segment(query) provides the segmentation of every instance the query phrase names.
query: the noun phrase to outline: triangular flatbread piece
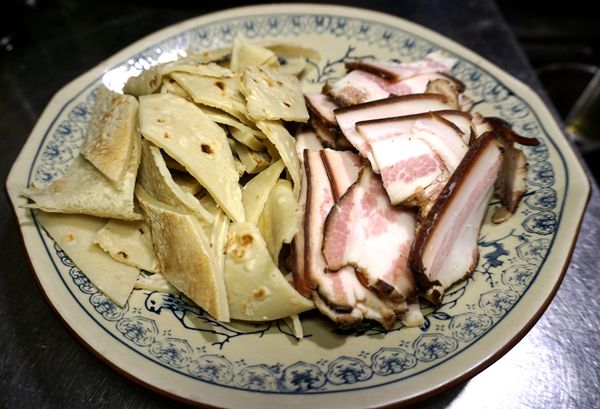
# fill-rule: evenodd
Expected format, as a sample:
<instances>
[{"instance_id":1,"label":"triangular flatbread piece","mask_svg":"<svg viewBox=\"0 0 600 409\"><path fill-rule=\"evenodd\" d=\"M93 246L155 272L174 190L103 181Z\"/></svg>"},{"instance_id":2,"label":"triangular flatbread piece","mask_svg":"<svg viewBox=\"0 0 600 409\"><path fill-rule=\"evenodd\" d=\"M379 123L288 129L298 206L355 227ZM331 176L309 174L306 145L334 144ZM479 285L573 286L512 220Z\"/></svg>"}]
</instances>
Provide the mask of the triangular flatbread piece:
<instances>
[{"instance_id":1,"label":"triangular flatbread piece","mask_svg":"<svg viewBox=\"0 0 600 409\"><path fill-rule=\"evenodd\" d=\"M183 213L172 207L160 202L153 198L138 185L136 189L136 195L138 199L146 217L146 221L150 227L152 239L161 267L161 273L172 285L191 299L213 317L219 321L228 322L230 318L227 300L227 296L222 271L219 267L219 262L201 223L195 216Z\"/></svg>"},{"instance_id":2,"label":"triangular flatbread piece","mask_svg":"<svg viewBox=\"0 0 600 409\"><path fill-rule=\"evenodd\" d=\"M40 211L36 213L36 220L41 223L44 228L73 262L100 291L121 307L125 305L139 275L139 269L116 260L92 241L96 234L107 222L107 220L88 215L51 213Z\"/></svg>"},{"instance_id":3,"label":"triangular flatbread piece","mask_svg":"<svg viewBox=\"0 0 600 409\"><path fill-rule=\"evenodd\" d=\"M128 221L115 219L111 219L104 227L97 232L92 240L117 260L121 262L149 272L156 273L160 271L160 266L154 250L150 235L150 230L144 220Z\"/></svg>"},{"instance_id":4,"label":"triangular flatbread piece","mask_svg":"<svg viewBox=\"0 0 600 409\"><path fill-rule=\"evenodd\" d=\"M252 321L262 321L279 319L304 312L314 308L314 302L302 296L290 283L272 260L270 255L257 227L250 223L232 223L229 229L228 240L225 261L225 281L228 295L231 318Z\"/></svg>"},{"instance_id":5,"label":"triangular flatbread piece","mask_svg":"<svg viewBox=\"0 0 600 409\"><path fill-rule=\"evenodd\" d=\"M128 168L134 145L135 129L138 111L138 102L136 98L130 95L122 94L112 91L104 87L99 87L97 97L80 152L89 161L114 184L117 189L121 189Z\"/></svg>"},{"instance_id":6,"label":"triangular flatbread piece","mask_svg":"<svg viewBox=\"0 0 600 409\"><path fill-rule=\"evenodd\" d=\"M299 81L296 76L281 72L277 69L263 66L249 65L245 69L242 90L246 98L248 113L253 120L281 120L301 122L306 122L309 118L309 114L305 104L304 95Z\"/></svg>"},{"instance_id":7,"label":"triangular flatbread piece","mask_svg":"<svg viewBox=\"0 0 600 409\"><path fill-rule=\"evenodd\" d=\"M129 220L141 220L142 216L134 211L134 192L136 177L141 155L141 138L136 135L133 153L131 157L126 176L121 190L117 190L99 170L81 155L77 156L63 176L44 188L38 188L33 184L21 193L25 196L36 203L24 205L23 208L37 208L49 212L86 214L99 217Z\"/></svg>"},{"instance_id":8,"label":"triangular flatbread piece","mask_svg":"<svg viewBox=\"0 0 600 409\"><path fill-rule=\"evenodd\" d=\"M245 219L238 174L225 132L220 126L210 119L193 103L183 98L169 94L154 94L140 97L140 122L142 135L165 151L170 156L184 166L214 198L232 220L241 222Z\"/></svg>"}]
</instances>

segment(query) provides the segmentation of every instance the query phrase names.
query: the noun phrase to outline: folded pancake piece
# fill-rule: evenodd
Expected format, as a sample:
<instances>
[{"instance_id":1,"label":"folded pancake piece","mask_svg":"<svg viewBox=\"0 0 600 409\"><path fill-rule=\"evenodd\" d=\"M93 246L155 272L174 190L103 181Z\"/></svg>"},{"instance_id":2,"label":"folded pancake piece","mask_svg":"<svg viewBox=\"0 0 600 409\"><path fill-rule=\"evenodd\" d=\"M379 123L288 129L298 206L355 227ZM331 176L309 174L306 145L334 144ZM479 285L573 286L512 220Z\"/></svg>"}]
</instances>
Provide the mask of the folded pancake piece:
<instances>
[{"instance_id":1,"label":"folded pancake piece","mask_svg":"<svg viewBox=\"0 0 600 409\"><path fill-rule=\"evenodd\" d=\"M170 156L184 166L214 198L232 220L241 222L245 219L238 174L225 132L220 126L210 119L193 103L183 98L169 94L154 94L140 97L140 122L142 135L165 151Z\"/></svg>"},{"instance_id":2,"label":"folded pancake piece","mask_svg":"<svg viewBox=\"0 0 600 409\"><path fill-rule=\"evenodd\" d=\"M98 89L97 96L84 141L81 147L81 154L88 160L103 174L111 181L117 189L121 189L129 164L133 149L135 129L138 111L138 102L136 98L130 95L122 94L112 91L102 86Z\"/></svg>"},{"instance_id":3,"label":"folded pancake piece","mask_svg":"<svg viewBox=\"0 0 600 409\"><path fill-rule=\"evenodd\" d=\"M123 263L145 270L149 272L156 273L160 271L160 266L154 250L150 234L149 228L144 220L128 221L115 219L111 219L104 227L97 232L92 241L97 244L114 258Z\"/></svg>"},{"instance_id":4,"label":"folded pancake piece","mask_svg":"<svg viewBox=\"0 0 600 409\"><path fill-rule=\"evenodd\" d=\"M50 213L40 211L36 213L36 219L70 258L73 262L98 289L114 302L121 307L125 305L139 275L139 269L116 260L100 247L94 243L94 238L97 232L104 227L108 220L92 216L77 214Z\"/></svg>"},{"instance_id":5,"label":"folded pancake piece","mask_svg":"<svg viewBox=\"0 0 600 409\"><path fill-rule=\"evenodd\" d=\"M293 184L294 193L297 198L299 194L302 177L300 166L300 161L297 155L295 141L293 137L285 127L281 121L258 121L256 124L259 129L264 132L268 139L276 149L277 152L286 165L286 169ZM274 160L277 160L275 154L269 152ZM269 147L266 140L267 149Z\"/></svg>"},{"instance_id":6,"label":"folded pancake piece","mask_svg":"<svg viewBox=\"0 0 600 409\"><path fill-rule=\"evenodd\" d=\"M314 303L297 292L272 260L270 255L257 227L249 222L232 223L229 229L227 247L225 258L225 282L227 289L231 318L252 321L262 321L278 319L301 313L314 308Z\"/></svg>"},{"instance_id":7,"label":"folded pancake piece","mask_svg":"<svg viewBox=\"0 0 600 409\"><path fill-rule=\"evenodd\" d=\"M257 225L266 244L269 253L276 264L279 260L279 254L284 243L290 244L300 228L300 224L302 217L302 213L300 205L294 196L290 181L279 179L268 197L258 221Z\"/></svg>"},{"instance_id":8,"label":"folded pancake piece","mask_svg":"<svg viewBox=\"0 0 600 409\"><path fill-rule=\"evenodd\" d=\"M273 67L279 67L279 61L277 56L273 51L259 45L248 42L236 37L234 40L231 56L230 69L241 74L247 65L259 65Z\"/></svg>"},{"instance_id":9,"label":"folded pancake piece","mask_svg":"<svg viewBox=\"0 0 600 409\"><path fill-rule=\"evenodd\" d=\"M36 202L23 206L25 208L37 208L49 212L86 214L99 217L129 220L140 220L143 216L134 211L134 192L136 177L141 155L141 138L136 136L133 150L126 175L121 190L117 190L113 184L90 162L81 155L76 157L64 175L49 185L40 189L33 184L27 189L23 191L22 195Z\"/></svg>"},{"instance_id":10,"label":"folded pancake piece","mask_svg":"<svg viewBox=\"0 0 600 409\"><path fill-rule=\"evenodd\" d=\"M209 224L214 221L214 216L207 210L203 207L196 197L191 193L187 192L175 182L167 166L162 153L158 147L148 140L144 139L142 142L142 157L139 168L137 181L147 193L159 201L170 205L185 212L190 212Z\"/></svg>"},{"instance_id":11,"label":"folded pancake piece","mask_svg":"<svg viewBox=\"0 0 600 409\"><path fill-rule=\"evenodd\" d=\"M265 204L271 192L284 169L284 163L281 159L271 165L266 169L259 173L246 183L242 190L242 198L246 214L246 220L251 223L256 224L263 210Z\"/></svg>"},{"instance_id":12,"label":"folded pancake piece","mask_svg":"<svg viewBox=\"0 0 600 409\"><path fill-rule=\"evenodd\" d=\"M222 271L219 267L219 262L201 223L194 215L183 213L171 206L160 202L153 198L138 185L136 189L136 195L144 212L161 268L161 272L172 285L191 299L213 317L219 321L228 322L230 317L227 301L227 296Z\"/></svg>"},{"instance_id":13,"label":"folded pancake piece","mask_svg":"<svg viewBox=\"0 0 600 409\"><path fill-rule=\"evenodd\" d=\"M161 75L168 75L174 72L182 72L204 76L218 78L236 77L238 75L229 69L221 66L213 62L198 62L191 59L187 59L180 59L157 66Z\"/></svg>"}]
</instances>

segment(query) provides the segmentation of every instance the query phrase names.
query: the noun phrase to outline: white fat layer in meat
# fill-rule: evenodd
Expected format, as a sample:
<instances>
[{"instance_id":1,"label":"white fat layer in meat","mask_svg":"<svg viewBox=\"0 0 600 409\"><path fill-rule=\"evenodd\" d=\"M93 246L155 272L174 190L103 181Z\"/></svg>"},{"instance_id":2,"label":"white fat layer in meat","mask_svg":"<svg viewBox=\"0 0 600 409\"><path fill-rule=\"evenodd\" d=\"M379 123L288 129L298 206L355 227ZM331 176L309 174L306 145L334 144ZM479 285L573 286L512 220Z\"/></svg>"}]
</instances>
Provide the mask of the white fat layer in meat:
<instances>
[{"instance_id":1,"label":"white fat layer in meat","mask_svg":"<svg viewBox=\"0 0 600 409\"><path fill-rule=\"evenodd\" d=\"M372 159L370 146L356 129L356 122L408 115L424 112L441 110L445 110L451 108L447 104L438 98L417 98L411 99L391 98L376 104L357 105L351 108L338 110L334 112L341 130L348 140L359 152L364 157L370 160ZM378 168L371 160L374 171L378 174Z\"/></svg>"},{"instance_id":2,"label":"white fat layer in meat","mask_svg":"<svg viewBox=\"0 0 600 409\"><path fill-rule=\"evenodd\" d=\"M354 266L365 278L369 287L380 290L385 289L385 294L394 301L401 302L417 295L412 274L407 265L408 256L414 237L416 215L414 209L397 208L392 205L382 185L380 177L372 172L369 167L364 167L359 179L335 206L326 221L325 238L323 245L323 253L329 268L336 270L349 265Z\"/></svg>"},{"instance_id":3,"label":"white fat layer in meat","mask_svg":"<svg viewBox=\"0 0 600 409\"><path fill-rule=\"evenodd\" d=\"M333 112L333 110L339 107L330 97L322 93L305 93L304 95L307 103L311 109L315 111L318 116L327 123L334 125L338 123Z\"/></svg>"},{"instance_id":4,"label":"white fat layer in meat","mask_svg":"<svg viewBox=\"0 0 600 409\"><path fill-rule=\"evenodd\" d=\"M332 189L332 194L336 203L344 193L345 194L349 187L357 181L361 164L359 155L351 152L326 149L321 151L321 156L329 176Z\"/></svg>"},{"instance_id":5,"label":"white fat layer in meat","mask_svg":"<svg viewBox=\"0 0 600 409\"><path fill-rule=\"evenodd\" d=\"M301 187L298 200L302 214L300 221L301 225L292 242L293 259L294 259L292 271L296 289L305 297L309 298L314 289L309 286L306 280L304 263L305 257L304 251L305 239L305 235L304 228L306 212L307 186L305 168L302 159L301 168L302 178Z\"/></svg>"},{"instance_id":6,"label":"white fat layer in meat","mask_svg":"<svg viewBox=\"0 0 600 409\"><path fill-rule=\"evenodd\" d=\"M402 313L399 317L403 325L410 327L416 327L424 324L424 317L422 313L418 297L408 302L408 308L406 312Z\"/></svg>"},{"instance_id":7,"label":"white fat layer in meat","mask_svg":"<svg viewBox=\"0 0 600 409\"><path fill-rule=\"evenodd\" d=\"M315 131L309 128L304 127L299 131L295 133L296 149L300 161L302 164L304 159L303 154L304 150L307 149L313 151L318 151L323 148L320 140L317 135Z\"/></svg>"},{"instance_id":8,"label":"white fat layer in meat","mask_svg":"<svg viewBox=\"0 0 600 409\"><path fill-rule=\"evenodd\" d=\"M444 289L463 278L474 269L478 260L478 237L482 222L487 210L493 187L502 159L502 154L496 145L486 147L468 173L464 175L460 186L453 194L435 228L430 234L427 244L422 256L424 269L431 280L439 280Z\"/></svg>"},{"instance_id":9,"label":"white fat layer in meat","mask_svg":"<svg viewBox=\"0 0 600 409\"><path fill-rule=\"evenodd\" d=\"M436 154L441 158L449 172L452 173L457 167L468 150L468 146L454 128L440 121L424 120L420 120L415 122L411 130L413 137L422 140L427 143Z\"/></svg>"}]
</instances>

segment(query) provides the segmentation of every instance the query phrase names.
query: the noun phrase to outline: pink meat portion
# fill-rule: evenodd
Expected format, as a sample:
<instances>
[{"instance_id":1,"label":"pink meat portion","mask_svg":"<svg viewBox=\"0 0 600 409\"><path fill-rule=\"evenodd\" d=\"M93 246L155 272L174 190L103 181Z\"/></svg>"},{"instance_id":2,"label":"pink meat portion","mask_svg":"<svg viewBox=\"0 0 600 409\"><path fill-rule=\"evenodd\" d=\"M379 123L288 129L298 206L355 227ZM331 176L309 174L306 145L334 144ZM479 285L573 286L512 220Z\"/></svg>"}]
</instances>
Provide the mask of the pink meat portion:
<instances>
[{"instance_id":1,"label":"pink meat portion","mask_svg":"<svg viewBox=\"0 0 600 409\"><path fill-rule=\"evenodd\" d=\"M300 293L313 299L322 312L344 327L357 326L364 318L378 321L386 328L391 328L396 318L396 310L382 300L372 291L364 287L357 276L353 267L344 268L334 272L329 269L321 251L324 234L325 221L335 202L331 185L325 164L322 159L321 152L305 150L303 154L306 186L306 193L301 189L301 200L305 200L302 234L296 237L295 244L303 243L303 248L295 250L294 282ZM346 185L354 182L347 178ZM347 160L353 164L353 158L339 160ZM346 155L343 151L339 155Z\"/></svg>"},{"instance_id":2,"label":"pink meat portion","mask_svg":"<svg viewBox=\"0 0 600 409\"><path fill-rule=\"evenodd\" d=\"M348 140L362 156L371 160L371 150L369 145L359 133L356 129L356 123L363 121L408 115L424 112L443 110L449 109L444 97L438 94L411 94L398 97L393 97L382 100L368 102L337 109L334 112L341 131ZM378 172L376 165L373 169Z\"/></svg>"},{"instance_id":3,"label":"pink meat portion","mask_svg":"<svg viewBox=\"0 0 600 409\"><path fill-rule=\"evenodd\" d=\"M329 269L335 270L351 265L366 278L367 286L383 294L397 303L417 296L412 274L407 266L408 254L414 238L416 215L414 209L398 208L392 206L383 187L380 177L365 166L359 179L333 208L326 221L323 245L323 253Z\"/></svg>"},{"instance_id":4,"label":"pink meat portion","mask_svg":"<svg viewBox=\"0 0 600 409\"><path fill-rule=\"evenodd\" d=\"M459 128L435 112L360 122L356 123L356 129L370 146L373 158L382 176L384 186L393 205L420 206L441 189L468 149L461 135Z\"/></svg>"}]
</instances>

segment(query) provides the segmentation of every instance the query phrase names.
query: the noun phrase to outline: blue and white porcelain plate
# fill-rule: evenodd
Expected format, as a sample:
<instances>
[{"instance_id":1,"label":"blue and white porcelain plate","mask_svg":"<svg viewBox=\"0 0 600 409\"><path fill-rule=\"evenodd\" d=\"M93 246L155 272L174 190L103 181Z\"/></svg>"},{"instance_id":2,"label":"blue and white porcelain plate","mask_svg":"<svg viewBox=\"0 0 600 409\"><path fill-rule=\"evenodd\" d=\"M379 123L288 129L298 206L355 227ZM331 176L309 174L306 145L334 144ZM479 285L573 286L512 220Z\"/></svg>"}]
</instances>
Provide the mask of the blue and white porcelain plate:
<instances>
[{"instance_id":1,"label":"blue and white porcelain plate","mask_svg":"<svg viewBox=\"0 0 600 409\"><path fill-rule=\"evenodd\" d=\"M51 306L82 343L123 375L161 393L192 404L229 408L264 408L277 401L277 407L296 408L306 407L355 408L407 405L424 399L468 379L495 361L527 333L546 308L557 289L566 270L590 190L587 177L555 120L534 92L487 61L442 36L398 18L370 11L333 6L287 4L240 8L207 15L175 25L135 43L62 89L46 108L6 181L37 281ZM507 119L520 134L541 140L539 147L524 147L529 164L527 193L516 214L507 222L494 226L487 217L479 239L481 258L473 277L449 290L441 309L426 311L425 324L418 328L397 327L388 332L373 329L361 334L341 335L327 319L313 313L302 317L305 339L297 340L282 321L255 325L218 323L187 299L137 290L122 310L100 293L37 224L31 212L18 207L26 202L19 194L31 181L48 182L61 175L78 152L90 115L96 89L101 83L118 90L127 78L158 62L170 60L187 51L204 51L231 44L237 32L252 40L273 40L299 43L318 49L323 59L312 65L302 80L306 90L318 90L326 80L342 76L344 61L361 57L406 61L418 60L431 51L441 49L459 60L452 73L466 84L467 93L475 102L475 112Z\"/></svg>"}]
</instances>

